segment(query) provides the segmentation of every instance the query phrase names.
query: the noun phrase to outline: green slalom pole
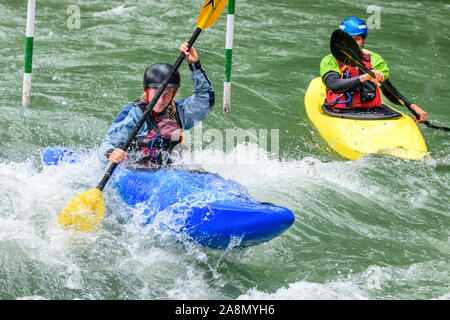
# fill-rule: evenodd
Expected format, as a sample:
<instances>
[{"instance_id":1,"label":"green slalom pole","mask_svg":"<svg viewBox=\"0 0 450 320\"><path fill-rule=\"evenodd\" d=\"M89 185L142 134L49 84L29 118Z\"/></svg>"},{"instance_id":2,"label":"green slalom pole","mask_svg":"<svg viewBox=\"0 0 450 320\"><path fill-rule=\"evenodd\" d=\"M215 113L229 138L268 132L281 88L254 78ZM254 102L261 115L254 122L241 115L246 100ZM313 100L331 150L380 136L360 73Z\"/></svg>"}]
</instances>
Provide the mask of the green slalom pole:
<instances>
[{"instance_id":1,"label":"green slalom pole","mask_svg":"<svg viewBox=\"0 0 450 320\"><path fill-rule=\"evenodd\" d=\"M30 104L31 86L32 68L33 46L34 38L34 34L35 14L36 0L28 0L27 20L26 33L26 39L25 60L24 73L23 84L22 105L27 108Z\"/></svg>"},{"instance_id":2,"label":"green slalom pole","mask_svg":"<svg viewBox=\"0 0 450 320\"><path fill-rule=\"evenodd\" d=\"M225 56L225 78L224 85L223 108L223 113L228 115L230 111L231 93L231 76L232 54L234 26L235 0L229 0L227 6L228 4L227 25L226 35Z\"/></svg>"}]
</instances>

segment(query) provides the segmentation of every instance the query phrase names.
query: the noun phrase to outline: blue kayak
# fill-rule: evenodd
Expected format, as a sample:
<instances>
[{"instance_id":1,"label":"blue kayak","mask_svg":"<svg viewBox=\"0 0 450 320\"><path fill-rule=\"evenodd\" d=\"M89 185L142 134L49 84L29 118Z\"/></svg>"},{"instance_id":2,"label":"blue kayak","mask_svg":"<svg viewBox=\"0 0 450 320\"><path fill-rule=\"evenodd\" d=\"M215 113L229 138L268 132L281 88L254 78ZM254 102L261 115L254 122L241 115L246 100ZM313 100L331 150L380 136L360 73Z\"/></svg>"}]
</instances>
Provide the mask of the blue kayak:
<instances>
[{"instance_id":1,"label":"blue kayak","mask_svg":"<svg viewBox=\"0 0 450 320\"><path fill-rule=\"evenodd\" d=\"M231 180L225 179L218 175L208 172L173 169L145 170L131 170L119 165L111 178L110 182L117 190L124 202L133 209L139 208L143 215L144 224L155 224L159 227L187 235L189 239L199 244L213 248L226 248L232 240L237 247L247 247L269 241L282 233L292 225L295 219L294 214L289 209L268 203L262 203L251 199L243 186ZM74 163L78 161L77 156L72 152L60 147L52 147L45 150L43 160L46 165L56 165L62 162Z\"/></svg>"}]
</instances>

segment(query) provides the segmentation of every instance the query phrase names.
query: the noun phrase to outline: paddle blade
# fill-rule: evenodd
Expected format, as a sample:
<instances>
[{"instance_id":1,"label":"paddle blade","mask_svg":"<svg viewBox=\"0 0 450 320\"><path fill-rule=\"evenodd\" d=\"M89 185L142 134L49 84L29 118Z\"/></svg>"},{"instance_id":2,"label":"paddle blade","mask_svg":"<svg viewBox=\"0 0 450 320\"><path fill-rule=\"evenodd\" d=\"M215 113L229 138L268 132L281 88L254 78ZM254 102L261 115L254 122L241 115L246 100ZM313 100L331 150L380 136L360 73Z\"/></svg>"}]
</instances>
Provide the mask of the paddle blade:
<instances>
[{"instance_id":1,"label":"paddle blade","mask_svg":"<svg viewBox=\"0 0 450 320\"><path fill-rule=\"evenodd\" d=\"M330 46L331 52L336 59L345 64L354 67L361 67L365 66L362 60L362 53L358 45L354 39L349 35L345 32L341 30L335 30L332 34L330 41Z\"/></svg>"},{"instance_id":2,"label":"paddle blade","mask_svg":"<svg viewBox=\"0 0 450 320\"><path fill-rule=\"evenodd\" d=\"M223 11L226 5L228 0L206 0L203 5L198 18L197 23L197 27L203 30L208 28L214 24L217 20Z\"/></svg>"},{"instance_id":3,"label":"paddle blade","mask_svg":"<svg viewBox=\"0 0 450 320\"><path fill-rule=\"evenodd\" d=\"M104 203L101 190L96 189L92 189L76 196L64 209L58 217L58 223L64 227L73 229L77 231L88 232L95 228L100 226L104 213Z\"/></svg>"}]
</instances>

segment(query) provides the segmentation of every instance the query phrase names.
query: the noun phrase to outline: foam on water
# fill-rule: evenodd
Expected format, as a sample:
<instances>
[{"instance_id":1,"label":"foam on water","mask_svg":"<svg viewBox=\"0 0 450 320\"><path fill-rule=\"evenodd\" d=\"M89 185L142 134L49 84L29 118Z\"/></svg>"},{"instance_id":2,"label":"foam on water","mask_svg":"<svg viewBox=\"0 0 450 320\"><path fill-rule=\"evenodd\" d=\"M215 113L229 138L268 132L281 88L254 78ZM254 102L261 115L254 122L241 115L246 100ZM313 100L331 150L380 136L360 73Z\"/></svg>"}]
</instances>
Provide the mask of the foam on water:
<instances>
[{"instance_id":1,"label":"foam on water","mask_svg":"<svg viewBox=\"0 0 450 320\"><path fill-rule=\"evenodd\" d=\"M448 271L445 271L446 267L446 261L432 261L434 262L418 263L404 268L391 266L385 267L374 265L370 266L361 273L350 273L344 277L339 277L335 280L322 283L314 283L304 280L292 283L278 289L272 293L252 288L246 293L241 295L236 299L251 300L358 300L365 300L378 298L387 299L420 299L423 293L432 295L432 299L447 300L449 296L448 287L446 288L445 280L440 278L441 273L445 272L448 280ZM402 288L402 293L395 295L390 293L396 285ZM421 288L418 290L411 290L412 283ZM442 288L437 291L433 291L436 286ZM438 269L429 267L436 264Z\"/></svg>"},{"instance_id":2,"label":"foam on water","mask_svg":"<svg viewBox=\"0 0 450 320\"><path fill-rule=\"evenodd\" d=\"M392 196L370 177L372 171L383 170L369 157L356 162L324 162L311 157L293 161L281 161L271 158L256 145L242 144L228 154L218 152L222 161L217 161L218 151L197 151L189 155L207 170L238 182L248 189L254 198L288 207L296 213L296 223L283 235L267 244L245 250L228 250L217 252L191 243L181 236L159 228L154 224L143 227L138 206L128 223L122 217L131 215L114 191L107 186L104 192L107 213L102 230L89 234L81 234L62 230L56 222L56 216L68 201L77 194L96 185L103 175L105 167L96 156L97 150L77 151L83 159L81 163L36 167L32 161L0 163L0 190L4 196L0 202L0 241L5 250L1 260L31 277L51 276L56 278L55 287L44 282L34 286L27 285L15 295L10 290L0 293L13 298L30 297L107 298L108 294L122 298L203 299L232 297L243 299L370 299L379 295L390 282L400 282L399 273L409 275L405 281L417 281L425 276L450 279L441 262L430 264L430 268L417 264L404 268L370 266L358 273L351 271L352 265L349 261L369 258L359 253L329 251L325 256L336 257L335 267L338 276L333 280L319 282L288 277L287 283L271 290L260 290L253 279L245 287L231 281L236 288L228 292L230 277L226 270L248 264L251 269L264 261L269 267L281 253L289 266L293 252L309 254L306 245L319 246L333 233L338 243L342 237L351 242L351 238L369 238L376 242L383 239L402 247L402 237L414 235L419 246L428 243L438 252L448 255L448 238L425 237L418 230L414 233L401 225L390 232L384 219L388 217L385 213L372 217L345 210L345 202L354 197L369 203L383 202L393 207L391 213L397 219L406 219L390 200ZM338 201L336 210L330 207L326 196L331 190L339 190L337 194L345 198ZM433 195L423 191L419 202L427 203ZM341 234L340 228L354 232L353 236ZM298 261L298 271L311 266ZM447 291L432 296L438 299L446 298ZM422 219L426 224L426 217L418 215L416 219ZM382 256L382 252L373 251L374 255ZM435 210L442 215L441 209Z\"/></svg>"},{"instance_id":3,"label":"foam on water","mask_svg":"<svg viewBox=\"0 0 450 320\"><path fill-rule=\"evenodd\" d=\"M366 157L356 162L324 161L311 157L291 161L274 159L256 145L242 144L229 153L213 150L196 151L186 155L185 163L193 159L207 170L241 183L256 200L267 201L290 208L296 215L296 222L286 233L266 244L244 250L233 250L233 246L223 251L210 250L190 242L181 236L158 228L156 224L143 226L138 206L131 214L114 190L107 185L103 193L107 212L103 227L94 233L84 234L62 230L57 223L56 216L69 200L79 193L95 186L104 174L106 166L97 159L96 149L88 151L75 150L84 161L74 164L67 163L57 166L36 166L33 161L0 163L0 191L4 195L0 201L0 241L3 249L0 260L27 280L22 280L23 288L17 286L17 276L9 275L6 289L0 293L1 297L50 299L57 298L81 299L116 298L158 299L200 299L223 298L254 299L370 299L378 297L400 297L388 293L391 287L404 281L405 285L427 279L441 277L443 282L450 279L445 263L433 260L429 263L413 263L407 267L380 266L373 262L381 260L390 261L394 264L404 264L411 256L436 257L448 256L448 237L438 230L432 235L419 229L413 230L404 224L412 216L426 225L429 218L418 211L405 214L403 207L422 208L439 194L425 189L412 201L401 199L414 190L406 187L400 194L392 194L377 181L377 172L387 168L379 165L378 157ZM262 263L269 269L284 268L287 278L271 289L260 289L258 285L265 277L244 280L245 285L240 284L239 271L228 271L246 266L255 274ZM310 271L312 261L319 258L318 263L331 266L328 271L335 275L320 281L309 279L315 272ZM371 207L382 202L386 212L369 216L364 213L364 202ZM404 293L402 297L421 297L431 293L433 286L424 286L424 293ZM351 243L362 239L373 244L355 251ZM402 166L416 166L407 162L386 157L385 161ZM368 260L368 265L364 270L353 271L358 260ZM397 248L391 253L385 251L386 247L374 248L387 241ZM446 299L449 293L444 290L431 295L437 299ZM436 160L428 160L423 163L427 168L436 166ZM410 183L427 182L423 178L412 176ZM443 217L447 214L437 207L433 213ZM400 179L403 174L393 171L393 179ZM36 279L55 278L54 284ZM420 248L429 246L433 250L422 253ZM333 191L335 203L332 207L329 196ZM398 257L393 256L395 250L405 250ZM393 229L387 219L399 224ZM331 236L336 245L329 243ZM353 204L352 211L346 204ZM330 247L322 247L327 242Z\"/></svg>"},{"instance_id":4,"label":"foam on water","mask_svg":"<svg viewBox=\"0 0 450 320\"><path fill-rule=\"evenodd\" d=\"M352 283L335 281L324 284L315 283L311 283L307 281L299 281L288 285L288 287L283 287L279 289L274 293L270 293L262 292L254 288L250 290L245 294L238 297L237 299L248 300L339 300L365 300L369 299L366 293L361 290L358 286Z\"/></svg>"},{"instance_id":5,"label":"foam on water","mask_svg":"<svg viewBox=\"0 0 450 320\"><path fill-rule=\"evenodd\" d=\"M106 11L98 12L94 13L93 16L96 17L107 16L122 15L126 12L135 10L138 7L134 6L130 7L125 7L125 5L121 5L119 6L114 8Z\"/></svg>"}]
</instances>

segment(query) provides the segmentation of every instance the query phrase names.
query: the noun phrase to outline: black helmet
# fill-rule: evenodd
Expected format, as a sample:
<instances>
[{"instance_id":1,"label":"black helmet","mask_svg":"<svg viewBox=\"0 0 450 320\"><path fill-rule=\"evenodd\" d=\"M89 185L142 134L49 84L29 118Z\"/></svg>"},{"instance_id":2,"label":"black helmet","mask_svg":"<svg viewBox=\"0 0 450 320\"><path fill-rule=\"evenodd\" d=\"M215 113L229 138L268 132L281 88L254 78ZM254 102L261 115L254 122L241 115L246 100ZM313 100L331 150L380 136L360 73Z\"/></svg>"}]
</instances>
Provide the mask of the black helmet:
<instances>
[{"instance_id":1,"label":"black helmet","mask_svg":"<svg viewBox=\"0 0 450 320\"><path fill-rule=\"evenodd\" d=\"M145 90L148 87L153 88L157 88L161 87L161 85L166 76L170 72L172 65L165 63L156 63L149 66L145 71L143 81L143 86ZM167 87L179 88L180 86L181 81L179 71L178 73L178 69L170 78Z\"/></svg>"}]
</instances>

